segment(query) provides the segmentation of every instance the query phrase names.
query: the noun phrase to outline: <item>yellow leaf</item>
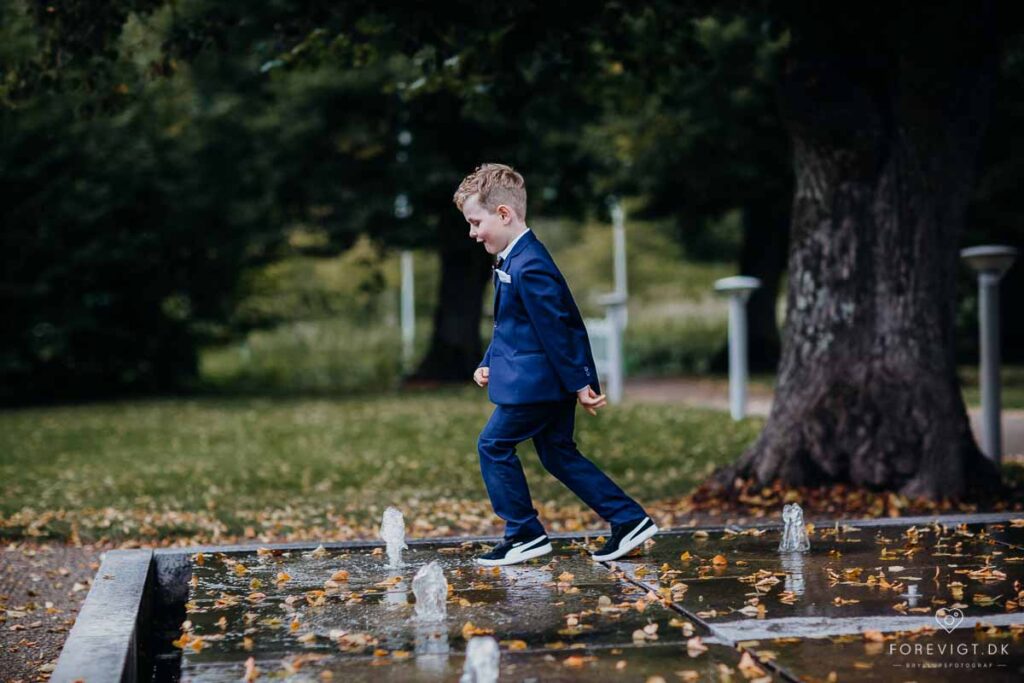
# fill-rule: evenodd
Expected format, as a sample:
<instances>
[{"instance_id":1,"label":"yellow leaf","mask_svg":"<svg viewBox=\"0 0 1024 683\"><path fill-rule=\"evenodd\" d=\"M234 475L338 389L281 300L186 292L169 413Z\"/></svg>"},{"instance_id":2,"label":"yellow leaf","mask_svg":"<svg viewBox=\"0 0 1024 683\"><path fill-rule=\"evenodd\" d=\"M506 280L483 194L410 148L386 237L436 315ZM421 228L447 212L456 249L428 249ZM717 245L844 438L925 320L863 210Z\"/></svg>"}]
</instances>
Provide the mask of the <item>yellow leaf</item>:
<instances>
[{"instance_id":1,"label":"yellow leaf","mask_svg":"<svg viewBox=\"0 0 1024 683\"><path fill-rule=\"evenodd\" d=\"M254 681L260 676L260 671L256 665L253 657L249 657L245 664L245 671L243 679L248 682Z\"/></svg>"},{"instance_id":2,"label":"yellow leaf","mask_svg":"<svg viewBox=\"0 0 1024 683\"><path fill-rule=\"evenodd\" d=\"M687 644L687 652L690 657L696 657L708 650L707 646L703 644L703 642L699 636L695 636L688 639Z\"/></svg>"},{"instance_id":3,"label":"yellow leaf","mask_svg":"<svg viewBox=\"0 0 1024 683\"><path fill-rule=\"evenodd\" d=\"M763 677L766 673L755 661L748 651L745 650L737 666L743 676L749 679Z\"/></svg>"},{"instance_id":4,"label":"yellow leaf","mask_svg":"<svg viewBox=\"0 0 1024 683\"><path fill-rule=\"evenodd\" d=\"M494 633L493 629L488 629L476 626L471 621L467 621L462 628L462 635L464 639L469 640L472 636L493 634Z\"/></svg>"}]
</instances>

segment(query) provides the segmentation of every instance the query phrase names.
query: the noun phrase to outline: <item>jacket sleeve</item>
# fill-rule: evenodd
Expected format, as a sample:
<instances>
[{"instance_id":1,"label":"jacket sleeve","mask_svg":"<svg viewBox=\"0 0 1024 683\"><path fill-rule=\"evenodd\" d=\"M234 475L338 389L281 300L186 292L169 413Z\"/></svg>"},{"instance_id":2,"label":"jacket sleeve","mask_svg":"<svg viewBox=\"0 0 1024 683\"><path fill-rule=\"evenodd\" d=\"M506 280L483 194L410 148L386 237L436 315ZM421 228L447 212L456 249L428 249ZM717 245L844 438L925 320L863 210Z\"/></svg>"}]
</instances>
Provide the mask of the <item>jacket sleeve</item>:
<instances>
[{"instance_id":1,"label":"jacket sleeve","mask_svg":"<svg viewBox=\"0 0 1024 683\"><path fill-rule=\"evenodd\" d=\"M586 349L580 348L579 339L570 325L570 312L566 305L565 284L556 273L539 265L531 264L521 270L519 276L519 294L546 354L566 390L573 393L590 385L597 378L592 376L587 360Z\"/></svg>"},{"instance_id":2,"label":"jacket sleeve","mask_svg":"<svg viewBox=\"0 0 1024 683\"><path fill-rule=\"evenodd\" d=\"M477 367L489 367L490 363L491 347L491 343L489 343L482 360Z\"/></svg>"}]
</instances>

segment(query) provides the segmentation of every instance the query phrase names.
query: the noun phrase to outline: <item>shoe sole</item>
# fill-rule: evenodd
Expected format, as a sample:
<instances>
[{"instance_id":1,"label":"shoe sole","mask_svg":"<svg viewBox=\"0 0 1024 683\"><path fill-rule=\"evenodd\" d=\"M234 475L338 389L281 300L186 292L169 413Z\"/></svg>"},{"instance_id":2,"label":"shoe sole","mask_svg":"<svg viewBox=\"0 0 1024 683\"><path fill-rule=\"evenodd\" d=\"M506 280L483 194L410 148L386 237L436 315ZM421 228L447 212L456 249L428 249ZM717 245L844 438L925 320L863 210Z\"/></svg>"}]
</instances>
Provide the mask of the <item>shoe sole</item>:
<instances>
[{"instance_id":1,"label":"shoe sole","mask_svg":"<svg viewBox=\"0 0 1024 683\"><path fill-rule=\"evenodd\" d=\"M658 533L659 528L652 524L652 526L630 541L628 544L621 547L615 552L604 555L592 555L594 560L603 562L617 559L630 552Z\"/></svg>"},{"instance_id":2,"label":"shoe sole","mask_svg":"<svg viewBox=\"0 0 1024 683\"><path fill-rule=\"evenodd\" d=\"M508 558L497 560L493 560L478 558L475 561L478 565L491 567L496 566L505 566L519 563L550 553L553 549L550 543L530 549L512 559Z\"/></svg>"}]
</instances>

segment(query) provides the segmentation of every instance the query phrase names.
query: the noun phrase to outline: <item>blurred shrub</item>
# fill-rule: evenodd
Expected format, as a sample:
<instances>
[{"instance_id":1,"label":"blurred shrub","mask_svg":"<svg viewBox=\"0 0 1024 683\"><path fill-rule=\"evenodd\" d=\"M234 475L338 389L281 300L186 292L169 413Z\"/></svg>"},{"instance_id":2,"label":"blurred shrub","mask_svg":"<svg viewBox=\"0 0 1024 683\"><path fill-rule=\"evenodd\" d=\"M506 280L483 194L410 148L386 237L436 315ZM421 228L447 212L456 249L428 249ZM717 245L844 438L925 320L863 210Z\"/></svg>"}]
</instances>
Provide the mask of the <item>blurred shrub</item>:
<instances>
[{"instance_id":1,"label":"blurred shrub","mask_svg":"<svg viewBox=\"0 0 1024 683\"><path fill-rule=\"evenodd\" d=\"M269 330L250 332L242 342L208 349L202 354L201 373L205 388L224 391L325 394L387 390L395 388L401 375L401 341L395 327L379 324L369 326L348 320L292 321Z\"/></svg>"},{"instance_id":2,"label":"blurred shrub","mask_svg":"<svg viewBox=\"0 0 1024 683\"><path fill-rule=\"evenodd\" d=\"M709 371L711 359L727 339L727 321L723 319L695 318L664 318L635 322L631 321L625 337L625 359L627 376L646 376L692 374L703 374Z\"/></svg>"}]
</instances>

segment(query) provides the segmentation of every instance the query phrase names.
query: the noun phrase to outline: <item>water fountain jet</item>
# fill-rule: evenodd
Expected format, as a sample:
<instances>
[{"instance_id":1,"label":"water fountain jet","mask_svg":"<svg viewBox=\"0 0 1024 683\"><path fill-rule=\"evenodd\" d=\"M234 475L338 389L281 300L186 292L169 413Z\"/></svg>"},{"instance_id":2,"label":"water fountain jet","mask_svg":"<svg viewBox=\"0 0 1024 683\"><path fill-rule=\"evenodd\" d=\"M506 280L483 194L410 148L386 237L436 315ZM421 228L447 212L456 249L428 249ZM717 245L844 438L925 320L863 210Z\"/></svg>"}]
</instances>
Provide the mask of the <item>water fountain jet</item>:
<instances>
[{"instance_id":1,"label":"water fountain jet","mask_svg":"<svg viewBox=\"0 0 1024 683\"><path fill-rule=\"evenodd\" d=\"M796 502L784 506L782 517L784 524L782 539L778 548L779 552L804 552L810 549L809 539L804 520L802 508Z\"/></svg>"},{"instance_id":2,"label":"water fountain jet","mask_svg":"<svg viewBox=\"0 0 1024 683\"><path fill-rule=\"evenodd\" d=\"M405 533L404 518L400 510L394 506L390 506L384 511L379 532L381 537L385 542L389 568L398 568L402 566L401 551L408 548L405 542Z\"/></svg>"},{"instance_id":3,"label":"water fountain jet","mask_svg":"<svg viewBox=\"0 0 1024 683\"><path fill-rule=\"evenodd\" d=\"M473 637L467 645L466 656L463 673L460 679L460 683L495 683L498 679L499 672L500 652L497 641L488 635L481 637Z\"/></svg>"},{"instance_id":4,"label":"water fountain jet","mask_svg":"<svg viewBox=\"0 0 1024 683\"><path fill-rule=\"evenodd\" d=\"M448 583L440 566L435 560L421 567L412 581L413 592L416 599L415 610L417 622L433 622L444 621L447 615L446 601L448 593Z\"/></svg>"}]
</instances>

